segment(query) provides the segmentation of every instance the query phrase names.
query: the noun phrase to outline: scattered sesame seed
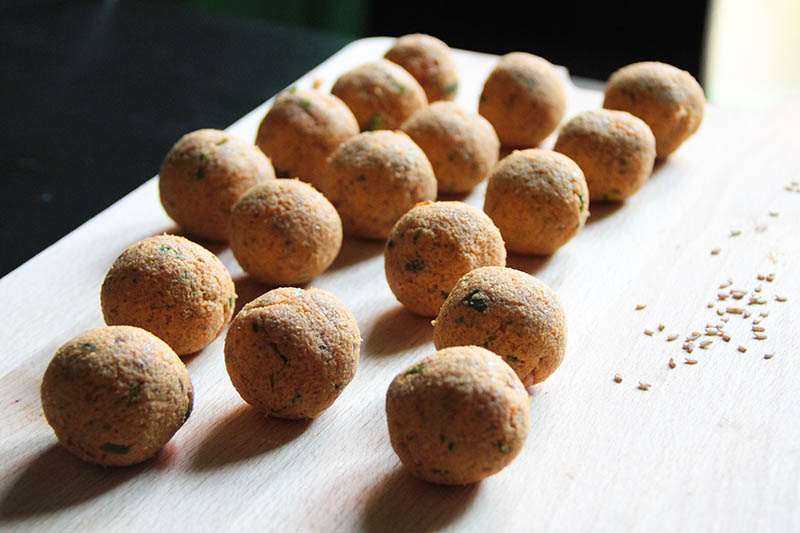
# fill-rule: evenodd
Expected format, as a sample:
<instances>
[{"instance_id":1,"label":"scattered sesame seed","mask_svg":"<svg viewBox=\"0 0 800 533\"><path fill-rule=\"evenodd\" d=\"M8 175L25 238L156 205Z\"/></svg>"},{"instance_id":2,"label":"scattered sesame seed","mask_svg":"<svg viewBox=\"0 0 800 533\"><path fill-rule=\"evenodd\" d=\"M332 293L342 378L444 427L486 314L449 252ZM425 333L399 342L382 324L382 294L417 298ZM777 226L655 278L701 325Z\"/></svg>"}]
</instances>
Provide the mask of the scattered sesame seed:
<instances>
[{"instance_id":1,"label":"scattered sesame seed","mask_svg":"<svg viewBox=\"0 0 800 533\"><path fill-rule=\"evenodd\" d=\"M754 288L754 291L758 293L760 293L762 291L762 287L763 286L759 285L758 286Z\"/></svg>"},{"instance_id":2,"label":"scattered sesame seed","mask_svg":"<svg viewBox=\"0 0 800 533\"><path fill-rule=\"evenodd\" d=\"M635 310L642 310L646 308L646 304L637 304L635 308Z\"/></svg>"},{"instance_id":3,"label":"scattered sesame seed","mask_svg":"<svg viewBox=\"0 0 800 533\"><path fill-rule=\"evenodd\" d=\"M765 275L760 273L757 275L757 279L760 281L762 281L766 279Z\"/></svg>"},{"instance_id":4,"label":"scattered sesame seed","mask_svg":"<svg viewBox=\"0 0 800 533\"><path fill-rule=\"evenodd\" d=\"M716 311L717 315L719 316L723 316L725 314L723 309L722 308L718 308Z\"/></svg>"},{"instance_id":5,"label":"scattered sesame seed","mask_svg":"<svg viewBox=\"0 0 800 533\"><path fill-rule=\"evenodd\" d=\"M724 293L718 293L717 298L718 296L718 300L723 301L724 301L731 295Z\"/></svg>"},{"instance_id":6,"label":"scattered sesame seed","mask_svg":"<svg viewBox=\"0 0 800 533\"><path fill-rule=\"evenodd\" d=\"M659 332L663 331L665 328L665 326L664 325L660 323L657 328Z\"/></svg>"},{"instance_id":7,"label":"scattered sesame seed","mask_svg":"<svg viewBox=\"0 0 800 533\"><path fill-rule=\"evenodd\" d=\"M726 342L729 342L731 339L730 335L726 334L723 334L722 336L722 340Z\"/></svg>"},{"instance_id":8,"label":"scattered sesame seed","mask_svg":"<svg viewBox=\"0 0 800 533\"><path fill-rule=\"evenodd\" d=\"M767 335L763 333L755 333L753 338L757 340L765 340L767 339Z\"/></svg>"},{"instance_id":9,"label":"scattered sesame seed","mask_svg":"<svg viewBox=\"0 0 800 533\"><path fill-rule=\"evenodd\" d=\"M767 311L763 311L759 313L760 318L761 317L765 317L769 316L769 312Z\"/></svg>"},{"instance_id":10,"label":"scattered sesame seed","mask_svg":"<svg viewBox=\"0 0 800 533\"><path fill-rule=\"evenodd\" d=\"M713 341L711 340L707 340L700 343L699 346L702 349L706 349L711 345Z\"/></svg>"},{"instance_id":11,"label":"scattered sesame seed","mask_svg":"<svg viewBox=\"0 0 800 533\"><path fill-rule=\"evenodd\" d=\"M618 373L616 374L615 375L613 379L615 383L621 383L623 380L622 376Z\"/></svg>"},{"instance_id":12,"label":"scattered sesame seed","mask_svg":"<svg viewBox=\"0 0 800 533\"><path fill-rule=\"evenodd\" d=\"M738 290L731 290L731 296L735 299L739 300L743 298L747 293L746 291Z\"/></svg>"},{"instance_id":13,"label":"scattered sesame seed","mask_svg":"<svg viewBox=\"0 0 800 533\"><path fill-rule=\"evenodd\" d=\"M709 302L706 307L708 308L712 308L714 307L714 303L710 302Z\"/></svg>"},{"instance_id":14,"label":"scattered sesame seed","mask_svg":"<svg viewBox=\"0 0 800 533\"><path fill-rule=\"evenodd\" d=\"M729 319L729 317L722 317L720 320L723 322L727 323Z\"/></svg>"},{"instance_id":15,"label":"scattered sesame seed","mask_svg":"<svg viewBox=\"0 0 800 533\"><path fill-rule=\"evenodd\" d=\"M646 335L651 336L655 333L652 330L646 329L645 328L644 333Z\"/></svg>"},{"instance_id":16,"label":"scattered sesame seed","mask_svg":"<svg viewBox=\"0 0 800 533\"><path fill-rule=\"evenodd\" d=\"M684 363L688 365L694 365L698 363L698 360L689 358L686 358Z\"/></svg>"},{"instance_id":17,"label":"scattered sesame seed","mask_svg":"<svg viewBox=\"0 0 800 533\"><path fill-rule=\"evenodd\" d=\"M721 251L720 248L715 248L710 251L711 255L718 255L720 252Z\"/></svg>"},{"instance_id":18,"label":"scattered sesame seed","mask_svg":"<svg viewBox=\"0 0 800 533\"><path fill-rule=\"evenodd\" d=\"M774 353L764 354L764 359L770 359L774 357Z\"/></svg>"},{"instance_id":19,"label":"scattered sesame seed","mask_svg":"<svg viewBox=\"0 0 800 533\"><path fill-rule=\"evenodd\" d=\"M746 310L745 311L743 314L743 318L746 319L750 317L751 316L751 312Z\"/></svg>"},{"instance_id":20,"label":"scattered sesame seed","mask_svg":"<svg viewBox=\"0 0 800 533\"><path fill-rule=\"evenodd\" d=\"M771 217L775 217L779 216L779 213L775 211L770 211L769 214Z\"/></svg>"},{"instance_id":21,"label":"scattered sesame seed","mask_svg":"<svg viewBox=\"0 0 800 533\"><path fill-rule=\"evenodd\" d=\"M714 336L718 334L718 329L716 328L706 328L705 335L708 336Z\"/></svg>"},{"instance_id":22,"label":"scattered sesame seed","mask_svg":"<svg viewBox=\"0 0 800 533\"><path fill-rule=\"evenodd\" d=\"M649 383L645 383L640 381L638 387L636 387L640 390L646 391L650 389L651 385Z\"/></svg>"},{"instance_id":23,"label":"scattered sesame seed","mask_svg":"<svg viewBox=\"0 0 800 533\"><path fill-rule=\"evenodd\" d=\"M766 329L762 326L753 325L752 330L754 332L764 332L765 330Z\"/></svg>"},{"instance_id":24,"label":"scattered sesame seed","mask_svg":"<svg viewBox=\"0 0 800 533\"><path fill-rule=\"evenodd\" d=\"M781 302L786 302L788 297L776 295L775 298L776 301Z\"/></svg>"},{"instance_id":25,"label":"scattered sesame seed","mask_svg":"<svg viewBox=\"0 0 800 533\"><path fill-rule=\"evenodd\" d=\"M735 237L740 235L741 233L741 231L737 229L734 229L730 231L730 237Z\"/></svg>"},{"instance_id":26,"label":"scattered sesame seed","mask_svg":"<svg viewBox=\"0 0 800 533\"><path fill-rule=\"evenodd\" d=\"M684 344L682 348L689 353L693 353L692 352L694 348L694 344L692 342L688 342Z\"/></svg>"},{"instance_id":27,"label":"scattered sesame seed","mask_svg":"<svg viewBox=\"0 0 800 533\"><path fill-rule=\"evenodd\" d=\"M736 307L727 307L726 312L730 314L742 314L744 313L744 309Z\"/></svg>"},{"instance_id":28,"label":"scattered sesame seed","mask_svg":"<svg viewBox=\"0 0 800 533\"><path fill-rule=\"evenodd\" d=\"M752 321L753 325L757 325L761 323L762 320L758 318L757 318Z\"/></svg>"},{"instance_id":29,"label":"scattered sesame seed","mask_svg":"<svg viewBox=\"0 0 800 533\"><path fill-rule=\"evenodd\" d=\"M763 305L767 303L767 300L759 296L751 296L748 301L748 305Z\"/></svg>"},{"instance_id":30,"label":"scattered sesame seed","mask_svg":"<svg viewBox=\"0 0 800 533\"><path fill-rule=\"evenodd\" d=\"M739 344L738 348L737 348L739 352L744 353L746 352L746 348L744 346L740 345Z\"/></svg>"},{"instance_id":31,"label":"scattered sesame seed","mask_svg":"<svg viewBox=\"0 0 800 533\"><path fill-rule=\"evenodd\" d=\"M774 281L775 275L774 273L767 274L766 281L770 282L772 282Z\"/></svg>"},{"instance_id":32,"label":"scattered sesame seed","mask_svg":"<svg viewBox=\"0 0 800 533\"><path fill-rule=\"evenodd\" d=\"M668 365L670 369L671 367L672 369L676 368L676 362L675 364L674 358L670 358Z\"/></svg>"},{"instance_id":33,"label":"scattered sesame seed","mask_svg":"<svg viewBox=\"0 0 800 533\"><path fill-rule=\"evenodd\" d=\"M671 342L677 339L679 335L677 334L671 334L666 338L667 342Z\"/></svg>"}]
</instances>

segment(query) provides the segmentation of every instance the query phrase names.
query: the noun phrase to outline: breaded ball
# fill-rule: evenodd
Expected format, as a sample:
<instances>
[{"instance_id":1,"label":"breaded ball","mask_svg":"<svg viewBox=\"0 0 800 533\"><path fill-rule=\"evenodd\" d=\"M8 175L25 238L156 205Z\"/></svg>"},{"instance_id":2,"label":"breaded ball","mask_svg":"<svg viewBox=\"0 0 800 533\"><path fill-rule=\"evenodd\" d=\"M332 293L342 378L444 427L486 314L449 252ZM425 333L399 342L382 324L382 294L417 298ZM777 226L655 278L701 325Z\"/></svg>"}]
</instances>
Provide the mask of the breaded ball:
<instances>
[{"instance_id":1,"label":"breaded ball","mask_svg":"<svg viewBox=\"0 0 800 533\"><path fill-rule=\"evenodd\" d=\"M454 100L457 94L459 81L457 69L449 47L442 41L432 36L424 34L410 34L399 37L385 55L386 59L398 64L408 71L422 86L429 102L441 100Z\"/></svg>"},{"instance_id":2,"label":"breaded ball","mask_svg":"<svg viewBox=\"0 0 800 533\"><path fill-rule=\"evenodd\" d=\"M512 52L501 57L498 63L485 82L479 102L479 113L490 121L495 129L502 145L511 148L537 147L549 134L556 130L566 111L566 95L564 85L555 67L545 59L525 52Z\"/></svg>"},{"instance_id":3,"label":"breaded ball","mask_svg":"<svg viewBox=\"0 0 800 533\"><path fill-rule=\"evenodd\" d=\"M335 206L341 218L345 235L375 239L385 239L398 219L418 202L436 200L437 182L431 165L424 153L407 135L399 131L363 132L343 143L331 157L328 171L320 184L320 190Z\"/></svg>"},{"instance_id":4,"label":"breaded ball","mask_svg":"<svg viewBox=\"0 0 800 533\"><path fill-rule=\"evenodd\" d=\"M565 155L556 152L538 149L529 149L513 152L498 163L490 175L487 187L484 209L500 230L509 251L525 254L549 255L553 253L580 232L589 214L589 194L585 178L579 166Z\"/></svg>"},{"instance_id":5,"label":"breaded ball","mask_svg":"<svg viewBox=\"0 0 800 533\"><path fill-rule=\"evenodd\" d=\"M341 220L335 208L324 196L309 184L294 179L290 180L275 180L251 189L235 204L232 213L231 248L242 269L257 280L270 285L292 285L306 282L325 271L340 252L343 237Z\"/></svg>"},{"instance_id":6,"label":"breaded ball","mask_svg":"<svg viewBox=\"0 0 800 533\"><path fill-rule=\"evenodd\" d=\"M591 201L620 201L632 196L647 180L652 172L656 151L656 142L652 132L644 121L627 112L603 109L584 111L571 119L560 130L554 149L576 162L583 172L589 189Z\"/></svg>"},{"instance_id":7,"label":"breaded ball","mask_svg":"<svg viewBox=\"0 0 800 533\"><path fill-rule=\"evenodd\" d=\"M418 204L401 217L389 235L385 249L384 262L387 282L397 299L411 311L422 316L435 317L448 293L460 278L468 272L482 266L505 266L506 252L500 232L487 215L479 209L461 202L449 201Z\"/></svg>"},{"instance_id":8,"label":"breaded ball","mask_svg":"<svg viewBox=\"0 0 800 533\"><path fill-rule=\"evenodd\" d=\"M123 251L108 271L101 288L101 305L106 324L138 326L156 335L163 340L180 356L193 353L205 347L218 337L232 316L236 299L234 283L224 264L212 253L198 244L179 236L159 235L144 239Z\"/></svg>"},{"instance_id":9,"label":"breaded ball","mask_svg":"<svg viewBox=\"0 0 800 533\"><path fill-rule=\"evenodd\" d=\"M418 109L427 104L427 99L424 90L411 74L397 64L385 59L381 59L359 66L341 75L331 89L331 93L346 103L355 116L362 131L386 129L396 129Z\"/></svg>"},{"instance_id":10,"label":"breaded ball","mask_svg":"<svg viewBox=\"0 0 800 533\"><path fill-rule=\"evenodd\" d=\"M316 186L319 175L325 172L327 165L327 158L345 140L359 133L358 123L349 108L336 96L314 90L298 90L293 88L279 94L260 124L255 144L272 159L276 174L280 178L299 178Z\"/></svg>"},{"instance_id":11,"label":"breaded ball","mask_svg":"<svg viewBox=\"0 0 800 533\"><path fill-rule=\"evenodd\" d=\"M487 350L476 346L459 346L442 350L423 359L400 373L391 383L386 396L386 412L391 445L406 468L417 477L435 483L453 485L477 482L502 470L519 454L530 431L530 398L517 375L501 358Z\"/></svg>"},{"instance_id":12,"label":"breaded ball","mask_svg":"<svg viewBox=\"0 0 800 533\"><path fill-rule=\"evenodd\" d=\"M483 180L498 161L500 142L491 124L480 115L466 111L453 102L437 102L419 110L401 127L425 153L432 165L438 184L438 192L448 194L468 193Z\"/></svg>"},{"instance_id":13,"label":"breaded ball","mask_svg":"<svg viewBox=\"0 0 800 533\"><path fill-rule=\"evenodd\" d=\"M514 370L527 386L542 382L558 368L565 354L567 338L566 317L557 296L549 286L527 273L505 267L483 267L470 272L460 279L443 304L434 324L434 344L437 349L453 346L474 344L485 347L502 357Z\"/></svg>"},{"instance_id":14,"label":"breaded ball","mask_svg":"<svg viewBox=\"0 0 800 533\"><path fill-rule=\"evenodd\" d=\"M161 202L166 212L186 233L200 238L221 242L227 241L228 237L231 208L238 198L251 187L275 178L274 170L269 160L258 148L239 139L226 132L213 129L202 129L184 135L171 149L164 160L159 173L159 189Z\"/></svg>"},{"instance_id":15,"label":"breaded ball","mask_svg":"<svg viewBox=\"0 0 800 533\"><path fill-rule=\"evenodd\" d=\"M606 84L603 108L627 111L645 121L651 129L656 139L656 154L658 158L664 158L671 154L698 129L703 119L705 110L705 96L702 88L695 78L689 73L671 65L658 62L640 62L625 66L613 73Z\"/></svg>"},{"instance_id":16,"label":"breaded ball","mask_svg":"<svg viewBox=\"0 0 800 533\"><path fill-rule=\"evenodd\" d=\"M291 419L315 418L330 406L354 377L357 368L361 338L354 316L335 296L321 289L278 288L268 292L244 306L232 322L226 338L224 351L227 370L233 385L245 401L269 416Z\"/></svg>"},{"instance_id":17,"label":"breaded ball","mask_svg":"<svg viewBox=\"0 0 800 533\"><path fill-rule=\"evenodd\" d=\"M142 329L129 326L110 326L91 330L77 336L59 348L45 372L41 386L41 401L45 416L60 442L67 450L84 461L106 466L124 466L139 463L155 455L184 423L191 413L193 402L193 389L187 369L172 349L158 337Z\"/></svg>"}]
</instances>

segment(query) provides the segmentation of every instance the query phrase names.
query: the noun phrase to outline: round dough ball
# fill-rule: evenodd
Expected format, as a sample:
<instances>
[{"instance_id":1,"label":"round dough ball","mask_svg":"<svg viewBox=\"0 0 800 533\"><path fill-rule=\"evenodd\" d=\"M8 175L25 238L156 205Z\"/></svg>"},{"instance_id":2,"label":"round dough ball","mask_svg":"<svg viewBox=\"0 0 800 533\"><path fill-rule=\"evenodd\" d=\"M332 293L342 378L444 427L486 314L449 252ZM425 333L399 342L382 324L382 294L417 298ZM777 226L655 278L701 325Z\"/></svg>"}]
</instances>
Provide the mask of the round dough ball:
<instances>
[{"instance_id":1,"label":"round dough ball","mask_svg":"<svg viewBox=\"0 0 800 533\"><path fill-rule=\"evenodd\" d=\"M373 62L366 63L341 75L331 89L331 93L345 102L355 116L362 131L386 129L395 130L418 109L427 104L427 99L424 90L411 74L397 64L385 59L380 59Z\"/></svg>"},{"instance_id":2,"label":"round dough ball","mask_svg":"<svg viewBox=\"0 0 800 533\"><path fill-rule=\"evenodd\" d=\"M389 235L385 251L385 270L387 282L397 299L411 311L422 316L435 317L449 292L459 279L468 272L482 266L505 266L506 252L500 232L488 216L479 209L461 202L449 201L418 204L401 217Z\"/></svg>"},{"instance_id":3,"label":"round dough ball","mask_svg":"<svg viewBox=\"0 0 800 533\"><path fill-rule=\"evenodd\" d=\"M106 324L138 326L156 335L163 340L180 356L193 353L205 347L218 337L232 316L236 299L235 287L229 272L221 261L207 249L183 237L171 235L159 235L144 239L123 251L108 271L101 289L101 305Z\"/></svg>"},{"instance_id":4,"label":"round dough ball","mask_svg":"<svg viewBox=\"0 0 800 533\"><path fill-rule=\"evenodd\" d=\"M501 57L498 63L485 82L479 102L479 113L488 119L495 129L502 145L513 148L533 147L538 145L557 128L566 111L566 95L563 83L555 67L545 59L525 52L513 52Z\"/></svg>"},{"instance_id":5,"label":"round dough ball","mask_svg":"<svg viewBox=\"0 0 800 533\"><path fill-rule=\"evenodd\" d=\"M238 198L251 187L275 178L273 168L268 158L257 148L223 131L212 129L202 129L184 135L171 149L164 160L159 173L159 189L161 202L168 215L188 234L213 241L223 242L228 240L231 208Z\"/></svg>"},{"instance_id":6,"label":"round dough ball","mask_svg":"<svg viewBox=\"0 0 800 533\"><path fill-rule=\"evenodd\" d=\"M401 461L415 476L431 482L451 485L477 482L504 469L520 453L529 432L530 398L517 375L495 354L477 346L459 346L442 350L423 359L400 373L391 383L386 396L386 413L391 444Z\"/></svg>"},{"instance_id":7,"label":"round dough ball","mask_svg":"<svg viewBox=\"0 0 800 533\"><path fill-rule=\"evenodd\" d=\"M652 173L656 152L656 142L652 132L644 121L627 112L601 109L581 113L569 120L560 130L554 150L567 156L578 164L584 174L589 190L591 201L620 201L632 196L647 180Z\"/></svg>"},{"instance_id":8,"label":"round dough ball","mask_svg":"<svg viewBox=\"0 0 800 533\"><path fill-rule=\"evenodd\" d=\"M423 88L429 102L441 100L454 100L457 94L459 81L457 69L449 47L442 41L432 36L424 34L410 34L399 37L391 48L385 53L385 58L399 65L409 72L419 83Z\"/></svg>"},{"instance_id":9,"label":"round dough ball","mask_svg":"<svg viewBox=\"0 0 800 533\"><path fill-rule=\"evenodd\" d=\"M332 404L354 377L357 368L361 338L354 316L335 296L320 289L279 288L268 292L244 306L232 322L225 341L225 359L227 370L233 385L244 400L269 416L291 419L315 418Z\"/></svg>"},{"instance_id":10,"label":"round dough ball","mask_svg":"<svg viewBox=\"0 0 800 533\"><path fill-rule=\"evenodd\" d=\"M358 123L349 108L336 96L314 90L298 90L293 88L279 94L259 126L255 144L272 159L278 178L288 178L297 177L316 186L320 175L326 171L328 157L345 140L359 133Z\"/></svg>"},{"instance_id":11,"label":"round dough ball","mask_svg":"<svg viewBox=\"0 0 800 533\"><path fill-rule=\"evenodd\" d=\"M332 263L340 251L343 236L341 220L335 208L323 195L307 183L294 179L290 180L274 180L250 190L235 204L232 213L231 248L242 269L260 282L272 285L288 285L304 283L325 271Z\"/></svg>"},{"instance_id":12,"label":"round dough ball","mask_svg":"<svg viewBox=\"0 0 800 533\"><path fill-rule=\"evenodd\" d=\"M437 182L431 165L424 153L407 135L399 131L363 132L343 143L331 157L328 171L320 185L320 189L336 208L340 215L345 235L375 239L385 239L398 219L418 202L436 200Z\"/></svg>"},{"instance_id":13,"label":"round dough ball","mask_svg":"<svg viewBox=\"0 0 800 533\"><path fill-rule=\"evenodd\" d=\"M437 349L453 346L474 344L485 347L502 357L514 370L527 386L542 382L558 368L565 354L567 337L566 318L557 296L549 286L527 273L505 267L484 267L470 272L460 279L443 304L434 324L434 344Z\"/></svg>"},{"instance_id":14,"label":"round dough ball","mask_svg":"<svg viewBox=\"0 0 800 533\"><path fill-rule=\"evenodd\" d=\"M589 214L589 193L583 173L576 163L563 154L539 149L528 149L513 152L498 163L490 175L487 187L484 209L501 231L508 250L524 254L550 255L580 232Z\"/></svg>"},{"instance_id":15,"label":"round dough ball","mask_svg":"<svg viewBox=\"0 0 800 533\"><path fill-rule=\"evenodd\" d=\"M425 153L432 165L438 184L438 192L448 194L468 193L487 176L498 160L500 143L492 125L480 115L466 111L453 102L437 102L419 110L401 127Z\"/></svg>"},{"instance_id":16,"label":"round dough ball","mask_svg":"<svg viewBox=\"0 0 800 533\"><path fill-rule=\"evenodd\" d=\"M689 73L671 65L658 62L640 62L628 65L614 72L607 82L603 107L609 109L623 110L633 114L646 122L654 134L656 141L656 156L663 159L673 152L698 129L703 119L705 110L705 96L702 88L695 78Z\"/></svg>"},{"instance_id":17,"label":"round dough ball","mask_svg":"<svg viewBox=\"0 0 800 533\"><path fill-rule=\"evenodd\" d=\"M172 349L155 335L139 328L127 326L110 326L91 330L75 337L59 348L45 372L41 386L41 401L45 416L60 442L67 450L84 461L106 466L123 466L139 463L155 455L184 423L191 413L193 402L193 389L187 369Z\"/></svg>"}]
</instances>

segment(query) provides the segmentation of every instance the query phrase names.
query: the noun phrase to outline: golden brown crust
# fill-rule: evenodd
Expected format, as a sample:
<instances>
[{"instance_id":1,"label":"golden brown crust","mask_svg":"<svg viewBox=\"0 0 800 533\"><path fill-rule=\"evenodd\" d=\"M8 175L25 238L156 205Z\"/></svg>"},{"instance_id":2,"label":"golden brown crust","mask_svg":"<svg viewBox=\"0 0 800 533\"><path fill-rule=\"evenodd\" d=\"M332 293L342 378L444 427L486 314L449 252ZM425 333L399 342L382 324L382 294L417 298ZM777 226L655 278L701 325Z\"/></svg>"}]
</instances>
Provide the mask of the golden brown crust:
<instances>
[{"instance_id":1,"label":"golden brown crust","mask_svg":"<svg viewBox=\"0 0 800 533\"><path fill-rule=\"evenodd\" d=\"M405 69L394 63L383 58L376 61L363 64L343 74L336 81L330 92L345 102L355 116L362 131L399 128L416 110L427 104L425 92L418 82Z\"/></svg>"},{"instance_id":2,"label":"golden brown crust","mask_svg":"<svg viewBox=\"0 0 800 533\"><path fill-rule=\"evenodd\" d=\"M591 201L621 201L633 195L647 180L652 173L656 152L656 142L652 132L645 122L631 114L624 111L598 109L580 113L568 121L560 130L554 150L564 154L577 163L583 172L589 189Z\"/></svg>"},{"instance_id":3,"label":"golden brown crust","mask_svg":"<svg viewBox=\"0 0 800 533\"><path fill-rule=\"evenodd\" d=\"M501 57L498 63L485 82L479 101L479 113L488 119L495 129L502 145L511 148L524 148L537 146L551 133L556 129L563 117L566 110L566 95L563 83L554 66L543 58L525 52L512 52Z\"/></svg>"},{"instance_id":4,"label":"golden brown crust","mask_svg":"<svg viewBox=\"0 0 800 533\"><path fill-rule=\"evenodd\" d=\"M362 133L348 140L337 149L331 157L328 171L320 184L320 190L338 210L345 235L384 240L398 219L418 202L431 201L436 198L436 179L431 166L423 151L405 134L399 131L378 131Z\"/></svg>"},{"instance_id":5,"label":"golden brown crust","mask_svg":"<svg viewBox=\"0 0 800 533\"><path fill-rule=\"evenodd\" d=\"M123 251L108 271L101 290L101 303L105 322L109 325L131 325L140 327L158 336L180 355L196 352L211 343L222 331L232 316L236 298L235 288L229 272L216 256L201 246L182 237L171 235L160 235L144 239Z\"/></svg>"},{"instance_id":6,"label":"golden brown crust","mask_svg":"<svg viewBox=\"0 0 800 533\"><path fill-rule=\"evenodd\" d=\"M657 62L640 62L625 66L613 73L606 85L604 108L627 111L645 121L651 129L656 139L656 156L663 159L673 152L699 128L705 113L705 96L702 88L695 78L689 73L671 65Z\"/></svg>"},{"instance_id":7,"label":"golden brown crust","mask_svg":"<svg viewBox=\"0 0 800 533\"><path fill-rule=\"evenodd\" d=\"M247 304L237 315L231 324L225 342L225 358L227 371L234 386L245 401L268 415L288 419L314 418L330 406L354 377L359 359L360 333L353 314L336 298L328 292L319 289L277 288Z\"/></svg>"},{"instance_id":8,"label":"golden brown crust","mask_svg":"<svg viewBox=\"0 0 800 533\"><path fill-rule=\"evenodd\" d=\"M457 69L449 47L442 41L432 36L418 33L401 36L397 39L394 44L386 53L384 57L406 69L422 86L430 103L441 100L454 100L457 94L459 81Z\"/></svg>"},{"instance_id":9,"label":"golden brown crust","mask_svg":"<svg viewBox=\"0 0 800 533\"><path fill-rule=\"evenodd\" d=\"M232 213L231 236L231 248L242 269L261 282L272 285L292 285L306 282L325 271L338 255L342 242L342 227L340 218L335 208L324 196L310 185L298 180L274 180L249 190L235 205Z\"/></svg>"},{"instance_id":10,"label":"golden brown crust","mask_svg":"<svg viewBox=\"0 0 800 533\"><path fill-rule=\"evenodd\" d=\"M434 344L437 349L453 346L472 344L485 347L502 357L526 383L538 383L545 380L558 368L565 354L567 338L566 318L556 294L545 284L531 275L513 269L500 267L484 267L468 273L459 280L442 306L434 324Z\"/></svg>"},{"instance_id":11,"label":"golden brown crust","mask_svg":"<svg viewBox=\"0 0 800 533\"><path fill-rule=\"evenodd\" d=\"M228 238L231 208L238 198L251 187L276 177L268 158L257 148L223 131L212 129L202 129L184 135L171 149L163 161L159 174L159 190L161 202L168 215L179 224L184 231L191 235L224 243Z\"/></svg>"},{"instance_id":12,"label":"golden brown crust","mask_svg":"<svg viewBox=\"0 0 800 533\"><path fill-rule=\"evenodd\" d=\"M501 231L508 250L519 253L545 255L552 254L581 231L589 214L589 191L582 171L576 163L563 154L539 149L528 149L513 152L498 163L490 175L487 187L484 209Z\"/></svg>"},{"instance_id":13,"label":"golden brown crust","mask_svg":"<svg viewBox=\"0 0 800 533\"><path fill-rule=\"evenodd\" d=\"M276 170L276 175L281 178L298 178L317 186L320 175L326 171L328 157L345 140L359 133L359 126L351 111L340 99L333 95L314 90L290 89L279 94L261 122L257 133L256 144L262 151L270 157Z\"/></svg>"},{"instance_id":14,"label":"golden brown crust","mask_svg":"<svg viewBox=\"0 0 800 533\"><path fill-rule=\"evenodd\" d=\"M461 276L478 267L491 265L504 266L506 257L505 247L500 232L488 216L479 209L460 202L427 202L419 204L407 212L396 224L389 235L385 252L385 270L387 282L397 299L411 311L422 316L435 317L449 292Z\"/></svg>"},{"instance_id":15,"label":"golden brown crust","mask_svg":"<svg viewBox=\"0 0 800 533\"><path fill-rule=\"evenodd\" d=\"M182 362L166 343L142 329L128 326L114 326L90 330L74 338L59 348L45 372L41 387L41 399L45 416L63 446L82 460L106 466L123 466L139 463L155 455L183 424L190 414L193 403L193 389L188 372Z\"/></svg>"},{"instance_id":16,"label":"golden brown crust","mask_svg":"<svg viewBox=\"0 0 800 533\"><path fill-rule=\"evenodd\" d=\"M437 179L439 192L448 194L467 193L483 180L498 161L500 142L491 124L480 115L466 111L453 102L436 102L419 110L401 127L425 153L432 165Z\"/></svg>"},{"instance_id":17,"label":"golden brown crust","mask_svg":"<svg viewBox=\"0 0 800 533\"><path fill-rule=\"evenodd\" d=\"M522 448L529 432L529 397L521 382L509 366L493 353L475 346L460 346L442 350L421 360L399 374L390 385L386 398L386 412L391 444L404 465L415 475L428 481L441 484L464 484L476 482L502 470L516 457Z\"/></svg>"}]
</instances>

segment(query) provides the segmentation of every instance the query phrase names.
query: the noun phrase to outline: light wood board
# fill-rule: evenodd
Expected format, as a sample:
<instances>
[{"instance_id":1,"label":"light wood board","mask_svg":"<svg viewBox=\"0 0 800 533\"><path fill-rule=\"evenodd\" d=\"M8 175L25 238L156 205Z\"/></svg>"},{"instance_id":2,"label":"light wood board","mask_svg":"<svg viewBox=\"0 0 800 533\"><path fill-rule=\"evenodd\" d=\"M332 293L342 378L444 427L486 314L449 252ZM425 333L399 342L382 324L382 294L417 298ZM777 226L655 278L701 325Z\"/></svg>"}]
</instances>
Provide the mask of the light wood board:
<instances>
[{"instance_id":1,"label":"light wood board","mask_svg":"<svg viewBox=\"0 0 800 533\"><path fill-rule=\"evenodd\" d=\"M405 311L391 294L383 273L382 243L347 239L333 268L309 284L333 292L354 312L364 338L357 375L334 405L314 422L291 422L263 418L240 400L225 373L222 338L186 360L197 394L194 414L155 460L131 468L104 469L82 463L60 448L41 411L38 388L46 365L59 346L78 333L103 325L98 292L108 267L124 248L146 236L177 230L159 204L155 177L0 281L0 338L0 528L42 531L117 530L426 531L800 531L800 280L800 195L790 183L800 181L800 104L796 101L755 115L710 106L699 132L662 165L636 195L620 207L592 205L590 221L580 234L550 258L509 257L509 265L532 273L553 287L565 306L570 334L565 362L549 380L532 388L530 437L517 459L499 474L470 487L438 487L414 479L404 471L389 444L384 409L385 390L399 370L433 351L431 323ZM318 78L327 90L340 73L383 54L392 41L376 37L353 42L295 84L307 88ZM695 349L696 365L684 365L683 337L719 320L716 309L737 305L753 311L753 316L729 315L730 344L716 338L708 350ZM497 57L455 50L462 80L458 102L475 111L481 87ZM267 289L244 276L227 247L212 248L229 268L237 285L239 307ZM752 291L760 284L766 305L717 300L718 286L730 278L734 287ZM569 86L567 119L578 111L601 106L602 94ZM228 128L231 133L252 141L270 100ZM764 310L767 340L752 339L751 322ZM482 207L485 183L464 201ZM757 274L774 274L774 281L757 281ZM652 385L648 392L637 389L639 380ZM665 340L671 332L681 334L674 343Z\"/></svg>"}]
</instances>

